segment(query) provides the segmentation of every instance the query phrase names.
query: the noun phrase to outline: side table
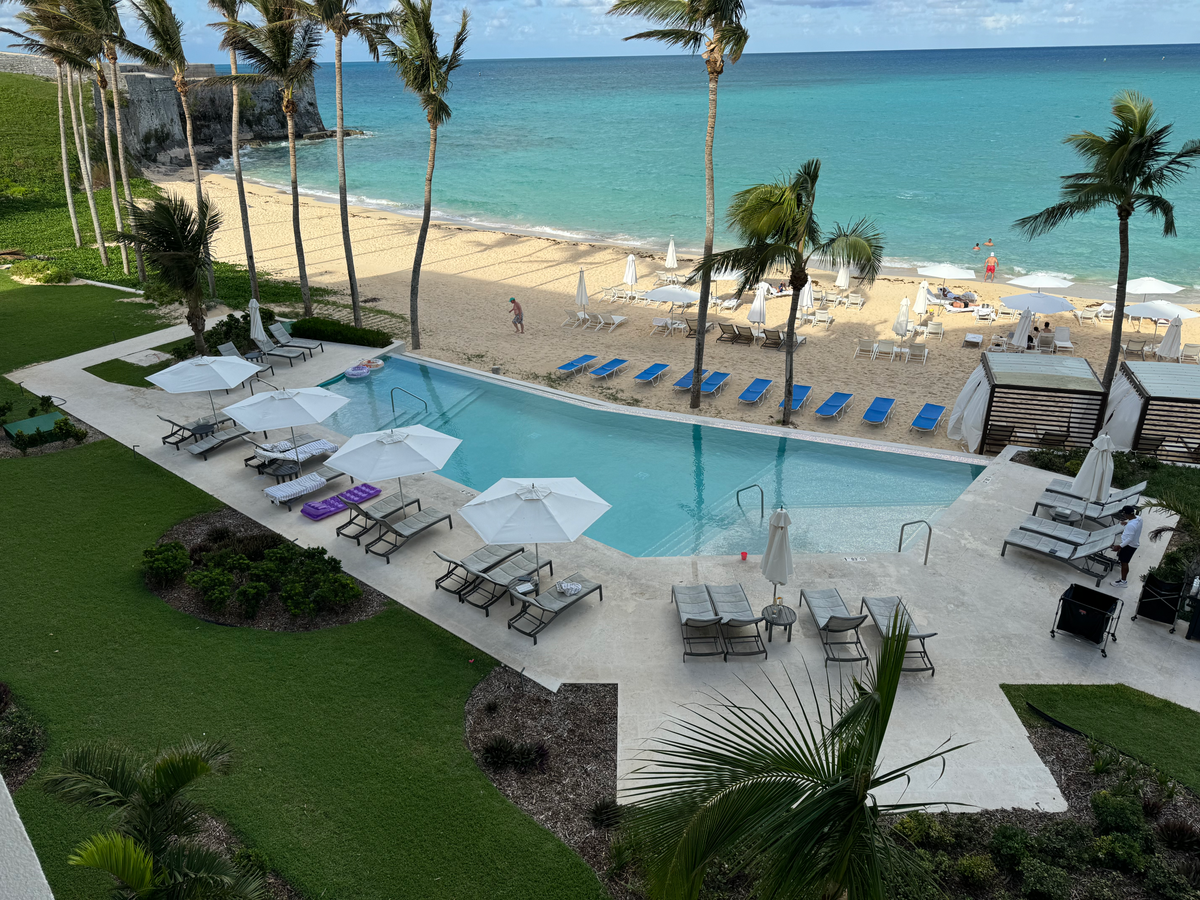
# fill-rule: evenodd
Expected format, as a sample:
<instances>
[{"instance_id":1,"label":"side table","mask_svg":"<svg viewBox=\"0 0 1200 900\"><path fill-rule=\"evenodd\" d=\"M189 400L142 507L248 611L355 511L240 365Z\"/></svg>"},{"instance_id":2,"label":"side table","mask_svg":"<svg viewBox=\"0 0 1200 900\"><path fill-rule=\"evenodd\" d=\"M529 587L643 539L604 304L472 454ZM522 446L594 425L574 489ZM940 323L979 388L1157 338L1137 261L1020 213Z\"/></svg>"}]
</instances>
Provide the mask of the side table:
<instances>
[{"instance_id":1,"label":"side table","mask_svg":"<svg viewBox=\"0 0 1200 900\"><path fill-rule=\"evenodd\" d=\"M771 642L773 627L780 627L786 629L787 635L787 642L791 642L792 628L797 618L796 611L784 604L772 604L762 609L762 615L766 623L768 635L768 642Z\"/></svg>"}]
</instances>

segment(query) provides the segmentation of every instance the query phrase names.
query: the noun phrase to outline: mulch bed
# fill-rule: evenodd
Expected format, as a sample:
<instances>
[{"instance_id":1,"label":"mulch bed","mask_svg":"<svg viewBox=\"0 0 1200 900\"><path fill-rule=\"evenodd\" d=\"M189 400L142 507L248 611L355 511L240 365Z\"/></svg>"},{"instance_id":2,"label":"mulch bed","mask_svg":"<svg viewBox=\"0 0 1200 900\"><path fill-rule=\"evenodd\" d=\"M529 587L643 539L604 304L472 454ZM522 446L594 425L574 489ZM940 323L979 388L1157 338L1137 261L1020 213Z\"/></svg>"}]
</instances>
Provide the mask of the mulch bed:
<instances>
[{"instance_id":1,"label":"mulch bed","mask_svg":"<svg viewBox=\"0 0 1200 900\"><path fill-rule=\"evenodd\" d=\"M238 850L242 849L244 845L225 822L206 813L201 820L199 833L196 837L198 842L209 849L214 850L231 859ZM279 875L269 871L266 878L268 895L275 900L303 900L302 895Z\"/></svg>"},{"instance_id":2,"label":"mulch bed","mask_svg":"<svg viewBox=\"0 0 1200 900\"><path fill-rule=\"evenodd\" d=\"M273 597L262 604L255 619L247 621L236 608L220 613L212 611L202 600L198 592L183 582L154 592L175 609L201 620L220 625L255 628L274 631L301 632L318 630L372 618L392 603L388 597L370 586L355 579L363 593L359 601L349 608L308 617L291 615L277 598ZM272 530L234 509L227 507L221 510L192 517L166 532L158 543L180 541L190 551L205 540L210 529L219 526L229 527L238 535L271 534Z\"/></svg>"},{"instance_id":3,"label":"mulch bed","mask_svg":"<svg viewBox=\"0 0 1200 900\"><path fill-rule=\"evenodd\" d=\"M44 455L57 452L61 450L78 446L72 439L66 442L55 441L36 447L29 448L25 455L30 457ZM75 426L85 428L88 432L88 436L82 443L86 444L106 439L107 435L83 421L59 409L61 414L69 419ZM18 458L22 456L21 452L12 445L5 435L0 441L0 459L9 458ZM25 416L17 417L15 412L10 414L14 422Z\"/></svg>"}]
</instances>

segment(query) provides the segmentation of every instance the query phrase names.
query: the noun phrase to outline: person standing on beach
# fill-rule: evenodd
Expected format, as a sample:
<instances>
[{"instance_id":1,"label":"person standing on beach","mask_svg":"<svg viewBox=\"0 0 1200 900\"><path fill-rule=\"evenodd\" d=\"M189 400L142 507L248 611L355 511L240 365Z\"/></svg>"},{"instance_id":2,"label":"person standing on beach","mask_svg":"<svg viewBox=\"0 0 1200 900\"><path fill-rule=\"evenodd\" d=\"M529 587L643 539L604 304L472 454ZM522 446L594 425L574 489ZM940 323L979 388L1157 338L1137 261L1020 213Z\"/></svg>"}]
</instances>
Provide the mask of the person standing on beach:
<instances>
[{"instance_id":1,"label":"person standing on beach","mask_svg":"<svg viewBox=\"0 0 1200 900\"><path fill-rule=\"evenodd\" d=\"M993 283L995 280L995 274L998 261L993 251L985 261L986 270L985 273L985 281L991 280Z\"/></svg>"},{"instance_id":2,"label":"person standing on beach","mask_svg":"<svg viewBox=\"0 0 1200 900\"><path fill-rule=\"evenodd\" d=\"M516 333L520 334L524 334L523 316L523 310L521 304L514 298L510 298L511 311L513 316L512 321Z\"/></svg>"}]
</instances>

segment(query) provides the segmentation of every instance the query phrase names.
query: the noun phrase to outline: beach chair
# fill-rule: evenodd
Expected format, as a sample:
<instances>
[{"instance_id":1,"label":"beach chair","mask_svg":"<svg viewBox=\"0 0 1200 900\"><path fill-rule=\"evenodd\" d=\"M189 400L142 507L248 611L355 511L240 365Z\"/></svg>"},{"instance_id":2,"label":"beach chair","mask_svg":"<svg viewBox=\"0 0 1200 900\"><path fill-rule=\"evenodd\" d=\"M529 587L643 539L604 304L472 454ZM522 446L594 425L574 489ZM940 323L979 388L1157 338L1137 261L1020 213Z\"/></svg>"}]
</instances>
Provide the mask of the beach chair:
<instances>
[{"instance_id":1,"label":"beach chair","mask_svg":"<svg viewBox=\"0 0 1200 900\"><path fill-rule=\"evenodd\" d=\"M295 348L303 350L312 351L319 349L324 353L323 342L319 340L307 339L293 337L287 330L282 323L277 322L268 326L268 330L275 339L281 346Z\"/></svg>"},{"instance_id":2,"label":"beach chair","mask_svg":"<svg viewBox=\"0 0 1200 900\"><path fill-rule=\"evenodd\" d=\"M770 387L773 383L773 379L761 378L755 378L739 396L737 401L752 404L757 404L763 401L767 395Z\"/></svg>"},{"instance_id":3,"label":"beach chair","mask_svg":"<svg viewBox=\"0 0 1200 900\"><path fill-rule=\"evenodd\" d=\"M861 310L865 304L865 300L862 295L855 293L851 293L847 299L845 304L848 309L853 308L857 310Z\"/></svg>"},{"instance_id":4,"label":"beach chair","mask_svg":"<svg viewBox=\"0 0 1200 900\"><path fill-rule=\"evenodd\" d=\"M533 597L521 597L521 610L508 621L508 627L532 638L536 647L538 634L542 631L563 612L592 593L598 593L599 602L603 601L602 586L583 577L580 573L576 572L558 582L552 583L549 588ZM558 590L558 583L577 583L581 589L575 593L568 595Z\"/></svg>"},{"instance_id":5,"label":"beach chair","mask_svg":"<svg viewBox=\"0 0 1200 900\"><path fill-rule=\"evenodd\" d=\"M285 505L290 512L295 501L324 488L331 482L345 476L345 473L323 466L320 471L264 488L263 494L276 506Z\"/></svg>"},{"instance_id":6,"label":"beach chair","mask_svg":"<svg viewBox=\"0 0 1200 900\"><path fill-rule=\"evenodd\" d=\"M1115 308L1107 308L1103 305L1097 312L1096 317L1097 321L1112 321L1114 317Z\"/></svg>"},{"instance_id":7,"label":"beach chair","mask_svg":"<svg viewBox=\"0 0 1200 900\"><path fill-rule=\"evenodd\" d=\"M833 418L840 419L846 410L854 394L845 392L835 392L815 410L815 415L824 418Z\"/></svg>"},{"instance_id":8,"label":"beach chair","mask_svg":"<svg viewBox=\"0 0 1200 900\"><path fill-rule=\"evenodd\" d=\"M1194 363L1200 364L1200 344L1184 344L1181 349L1179 360L1181 363L1190 361Z\"/></svg>"},{"instance_id":9,"label":"beach chair","mask_svg":"<svg viewBox=\"0 0 1200 900\"><path fill-rule=\"evenodd\" d=\"M943 340L944 336L944 325L940 322L932 322L927 326L926 335L927 339L937 336L939 341Z\"/></svg>"},{"instance_id":10,"label":"beach chair","mask_svg":"<svg viewBox=\"0 0 1200 900\"><path fill-rule=\"evenodd\" d=\"M610 333L629 318L629 317L602 313L598 315L599 323L597 330L601 328L606 328Z\"/></svg>"},{"instance_id":11,"label":"beach chair","mask_svg":"<svg viewBox=\"0 0 1200 900\"><path fill-rule=\"evenodd\" d=\"M1091 541L1081 545L1069 544L1050 537L1014 527L1009 533L1002 545L1001 557L1005 557L1008 546L1014 546L1062 563L1092 578L1098 587L1106 575L1111 571L1117 560L1104 555L1104 551L1110 549L1112 544L1111 537Z\"/></svg>"},{"instance_id":12,"label":"beach chair","mask_svg":"<svg viewBox=\"0 0 1200 900\"><path fill-rule=\"evenodd\" d=\"M690 656L725 656L725 650L720 631L721 617L715 613L705 585L672 585L671 598L677 609L684 647L683 662Z\"/></svg>"},{"instance_id":13,"label":"beach chair","mask_svg":"<svg viewBox=\"0 0 1200 900\"><path fill-rule=\"evenodd\" d=\"M752 346L756 341L758 336L751 327L747 326L735 325L734 328L736 335L734 343L745 343Z\"/></svg>"},{"instance_id":14,"label":"beach chair","mask_svg":"<svg viewBox=\"0 0 1200 900\"><path fill-rule=\"evenodd\" d=\"M693 381L694 369L689 369L684 376L674 383L673 388L676 390L691 390ZM702 370L700 374L702 379L708 375L708 370Z\"/></svg>"},{"instance_id":15,"label":"beach chair","mask_svg":"<svg viewBox=\"0 0 1200 900\"><path fill-rule=\"evenodd\" d=\"M1094 309L1076 309L1074 312L1080 325L1089 322L1092 324L1096 324L1098 310Z\"/></svg>"},{"instance_id":16,"label":"beach chair","mask_svg":"<svg viewBox=\"0 0 1200 900\"><path fill-rule=\"evenodd\" d=\"M1134 340L1130 340L1122 344L1121 348L1124 358L1128 359L1131 355L1136 354L1144 360L1147 346L1150 342L1143 339L1138 339Z\"/></svg>"},{"instance_id":17,"label":"beach chair","mask_svg":"<svg viewBox=\"0 0 1200 900\"><path fill-rule=\"evenodd\" d=\"M660 379L669 368L669 364L661 363L655 363L645 369L634 377L635 382L646 384L656 384L658 379Z\"/></svg>"},{"instance_id":18,"label":"beach chair","mask_svg":"<svg viewBox=\"0 0 1200 900\"><path fill-rule=\"evenodd\" d=\"M720 322L717 323L721 333L715 341L719 342L737 343L738 339L738 334L735 326L729 323Z\"/></svg>"},{"instance_id":19,"label":"beach chair","mask_svg":"<svg viewBox=\"0 0 1200 900\"><path fill-rule=\"evenodd\" d=\"M598 331L604 324L600 314L588 312L580 312L580 317L582 321L583 330L587 330L588 327L593 327Z\"/></svg>"},{"instance_id":20,"label":"beach chair","mask_svg":"<svg viewBox=\"0 0 1200 900\"><path fill-rule=\"evenodd\" d=\"M707 376L701 385L700 391L702 395L706 395L717 396L724 388L731 374L722 372L713 372L711 375Z\"/></svg>"},{"instance_id":21,"label":"beach chair","mask_svg":"<svg viewBox=\"0 0 1200 900\"><path fill-rule=\"evenodd\" d=\"M719 632L724 645L724 657L726 662L729 655L740 656L762 655L767 659L767 651L758 627L764 618L753 610L741 584L719 585L706 585L707 589L714 613L719 617Z\"/></svg>"},{"instance_id":22,"label":"beach chair","mask_svg":"<svg viewBox=\"0 0 1200 900\"><path fill-rule=\"evenodd\" d=\"M339 449L338 445L327 440L315 438L308 434L301 434L292 439L272 443L260 444L247 435L242 437L243 441L255 447L254 455L244 458L244 467L253 468L261 474L271 474L265 470L272 465L281 462L302 463L316 456L334 453Z\"/></svg>"},{"instance_id":23,"label":"beach chair","mask_svg":"<svg viewBox=\"0 0 1200 900\"><path fill-rule=\"evenodd\" d=\"M1001 319L1010 320L1017 320L1021 314L1019 310L1010 309L1006 307L1001 307L997 316Z\"/></svg>"},{"instance_id":24,"label":"beach chair","mask_svg":"<svg viewBox=\"0 0 1200 900\"><path fill-rule=\"evenodd\" d=\"M227 342L218 346L218 352L223 356L227 357L245 359L244 357L233 342ZM256 361L252 361L246 360L258 366L257 378L261 379L264 372L269 372L274 377L274 372L273 365Z\"/></svg>"},{"instance_id":25,"label":"beach chair","mask_svg":"<svg viewBox=\"0 0 1200 900\"><path fill-rule=\"evenodd\" d=\"M741 305L742 301L740 294L731 297L721 302L720 307L723 311L735 311Z\"/></svg>"},{"instance_id":26,"label":"beach chair","mask_svg":"<svg viewBox=\"0 0 1200 900\"><path fill-rule=\"evenodd\" d=\"M685 336L689 338L694 338L698 336L698 319L684 317L684 322L687 330ZM705 329L706 333L716 327L716 322L707 321Z\"/></svg>"},{"instance_id":27,"label":"beach chair","mask_svg":"<svg viewBox=\"0 0 1200 900\"><path fill-rule=\"evenodd\" d=\"M811 386L806 386L793 384L792 388L791 411L797 411L801 409L811 393ZM778 403L780 409L784 408L787 399L785 398Z\"/></svg>"},{"instance_id":28,"label":"beach chair","mask_svg":"<svg viewBox=\"0 0 1200 900\"><path fill-rule=\"evenodd\" d=\"M872 358L876 359L885 357L890 361L894 359L896 354L895 342L892 340L882 340L875 343L874 353Z\"/></svg>"},{"instance_id":29,"label":"beach chair","mask_svg":"<svg viewBox=\"0 0 1200 900\"><path fill-rule=\"evenodd\" d=\"M759 346L763 349L777 349L781 348L785 338L783 333L778 329L764 329L762 333L762 342Z\"/></svg>"},{"instance_id":30,"label":"beach chair","mask_svg":"<svg viewBox=\"0 0 1200 900\"><path fill-rule=\"evenodd\" d=\"M919 360L924 366L928 358L928 347L924 341L913 341L908 346L906 355L907 361L911 362Z\"/></svg>"},{"instance_id":31,"label":"beach chair","mask_svg":"<svg viewBox=\"0 0 1200 900\"><path fill-rule=\"evenodd\" d=\"M276 345L268 339L265 340L255 339L255 343L263 354L268 357L277 357L289 359L289 367L294 366L294 359L299 358L303 361L307 359L307 355L306 351L295 347L280 347Z\"/></svg>"},{"instance_id":32,"label":"beach chair","mask_svg":"<svg viewBox=\"0 0 1200 900\"><path fill-rule=\"evenodd\" d=\"M672 319L660 317L656 317L652 319L652 325L650 333L652 335L660 332L664 334L668 334L672 332L674 324Z\"/></svg>"},{"instance_id":33,"label":"beach chair","mask_svg":"<svg viewBox=\"0 0 1200 900\"><path fill-rule=\"evenodd\" d=\"M1066 432L1054 430L1045 430L1038 433L1038 443L1040 447L1051 448L1064 448L1070 435Z\"/></svg>"},{"instance_id":34,"label":"beach chair","mask_svg":"<svg viewBox=\"0 0 1200 900\"><path fill-rule=\"evenodd\" d=\"M867 618L866 614L852 616L836 588L819 590L801 589L800 602L808 607L824 649L826 668L831 660L838 663L849 662L865 662L869 659L861 643L858 629ZM850 655L841 655L840 647L847 647Z\"/></svg>"},{"instance_id":35,"label":"beach chair","mask_svg":"<svg viewBox=\"0 0 1200 900\"><path fill-rule=\"evenodd\" d=\"M1120 523L1093 531L1075 526L1067 522L1059 521L1030 514L1017 528L1054 539L1063 543L1078 546L1107 537L1111 543L1121 535L1124 525Z\"/></svg>"},{"instance_id":36,"label":"beach chair","mask_svg":"<svg viewBox=\"0 0 1200 900\"><path fill-rule=\"evenodd\" d=\"M539 562L538 554L527 550L486 571L481 570L463 561L463 567L472 581L469 586L460 590L458 594L460 602L464 602L483 610L486 616L490 616L490 607L505 596L510 596L510 606L513 602L511 592L522 594L532 590L532 580L541 569L547 568L553 578L553 563L551 559ZM518 590L523 587L526 591Z\"/></svg>"},{"instance_id":37,"label":"beach chair","mask_svg":"<svg viewBox=\"0 0 1200 900\"><path fill-rule=\"evenodd\" d=\"M994 308L985 306L981 306L973 308L973 318L976 323L982 322L986 322L990 323L996 319L996 312Z\"/></svg>"},{"instance_id":38,"label":"beach chair","mask_svg":"<svg viewBox=\"0 0 1200 900\"><path fill-rule=\"evenodd\" d=\"M574 328L581 324L586 325L589 320L588 313L575 309L569 309L565 311L566 317L561 327L567 327Z\"/></svg>"},{"instance_id":39,"label":"beach chair","mask_svg":"<svg viewBox=\"0 0 1200 900\"><path fill-rule=\"evenodd\" d=\"M222 413L215 416L210 415L184 424L180 424L161 415L157 415L159 419L172 427L170 433L162 438L162 444L174 446L178 452L179 445L189 440L199 440L202 436L212 433L215 427L232 419Z\"/></svg>"},{"instance_id":40,"label":"beach chair","mask_svg":"<svg viewBox=\"0 0 1200 900\"><path fill-rule=\"evenodd\" d=\"M793 335L793 340L792 349L794 350L807 342L807 335ZM785 351L787 347L786 338L783 337L779 346L775 349L780 352Z\"/></svg>"},{"instance_id":41,"label":"beach chair","mask_svg":"<svg viewBox=\"0 0 1200 900\"><path fill-rule=\"evenodd\" d=\"M622 368L628 364L628 360L614 358L593 370L589 373L591 377L607 379L619 373Z\"/></svg>"},{"instance_id":42,"label":"beach chair","mask_svg":"<svg viewBox=\"0 0 1200 900\"><path fill-rule=\"evenodd\" d=\"M357 502L349 499L344 500L350 512L350 518L334 530L337 535L353 539L358 546L362 538L379 526L383 522L400 513L407 515L407 508L414 505L421 511L421 501L417 498L403 500L398 492L382 498L368 506L364 506Z\"/></svg>"},{"instance_id":43,"label":"beach chair","mask_svg":"<svg viewBox=\"0 0 1200 900\"><path fill-rule=\"evenodd\" d=\"M1126 489L1115 489L1111 488L1105 503L1109 504L1119 502L1127 504L1136 504L1148 485L1148 481L1143 481ZM1072 480L1055 478L1051 480L1046 489L1047 492L1087 500L1074 492Z\"/></svg>"},{"instance_id":44,"label":"beach chair","mask_svg":"<svg viewBox=\"0 0 1200 900\"><path fill-rule=\"evenodd\" d=\"M874 425L885 426L890 415L896 403L895 399L876 397L862 416L862 421Z\"/></svg>"},{"instance_id":45,"label":"beach chair","mask_svg":"<svg viewBox=\"0 0 1200 900\"><path fill-rule=\"evenodd\" d=\"M935 668L928 654L925 643L927 639L936 636L937 632L919 632L900 596L875 597L863 596L859 611L866 609L881 636L905 630L908 632L908 647L905 652L906 661L911 660L915 665L902 666L902 672L918 672L929 671L932 677L935 673ZM917 646L913 646L913 641L917 642Z\"/></svg>"},{"instance_id":46,"label":"beach chair","mask_svg":"<svg viewBox=\"0 0 1200 900\"><path fill-rule=\"evenodd\" d=\"M198 456L207 461L208 454L244 436L250 434L249 430L239 426L233 426L222 430L216 431L185 447L186 451L194 456Z\"/></svg>"},{"instance_id":47,"label":"beach chair","mask_svg":"<svg viewBox=\"0 0 1200 900\"><path fill-rule=\"evenodd\" d=\"M576 375L587 370L590 365L598 358L596 355L584 355L557 367L556 371L568 375Z\"/></svg>"},{"instance_id":48,"label":"beach chair","mask_svg":"<svg viewBox=\"0 0 1200 900\"><path fill-rule=\"evenodd\" d=\"M365 546L365 553L384 557L386 563L390 564L390 555L416 537L443 521L448 523L451 530L453 526L451 515L433 508L429 508L405 518L394 524L384 520L379 523L380 535Z\"/></svg>"},{"instance_id":49,"label":"beach chair","mask_svg":"<svg viewBox=\"0 0 1200 900\"><path fill-rule=\"evenodd\" d=\"M961 346L964 348L971 348L982 349L983 335L974 333L966 333Z\"/></svg>"},{"instance_id":50,"label":"beach chair","mask_svg":"<svg viewBox=\"0 0 1200 900\"><path fill-rule=\"evenodd\" d=\"M1036 344L1036 348L1040 353L1047 354L1052 354L1056 352L1055 339L1054 335L1047 333L1038 335Z\"/></svg>"},{"instance_id":51,"label":"beach chair","mask_svg":"<svg viewBox=\"0 0 1200 900\"><path fill-rule=\"evenodd\" d=\"M856 359L861 356L865 356L869 358L874 358L876 351L876 342L872 339L858 339L856 347L852 359Z\"/></svg>"},{"instance_id":52,"label":"beach chair","mask_svg":"<svg viewBox=\"0 0 1200 900\"><path fill-rule=\"evenodd\" d=\"M834 320L827 310L816 310L813 317L813 326L824 325L827 330Z\"/></svg>"},{"instance_id":53,"label":"beach chair","mask_svg":"<svg viewBox=\"0 0 1200 900\"><path fill-rule=\"evenodd\" d=\"M486 545L460 560L449 557L434 549L434 554L447 565L447 571L435 580L434 587L458 596L474 584L476 577L470 574L471 570L486 573L523 552L525 547L518 545Z\"/></svg>"},{"instance_id":54,"label":"beach chair","mask_svg":"<svg viewBox=\"0 0 1200 900\"><path fill-rule=\"evenodd\" d=\"M931 433L935 432L946 410L946 407L930 403L925 403L910 425L908 430L915 430Z\"/></svg>"}]
</instances>

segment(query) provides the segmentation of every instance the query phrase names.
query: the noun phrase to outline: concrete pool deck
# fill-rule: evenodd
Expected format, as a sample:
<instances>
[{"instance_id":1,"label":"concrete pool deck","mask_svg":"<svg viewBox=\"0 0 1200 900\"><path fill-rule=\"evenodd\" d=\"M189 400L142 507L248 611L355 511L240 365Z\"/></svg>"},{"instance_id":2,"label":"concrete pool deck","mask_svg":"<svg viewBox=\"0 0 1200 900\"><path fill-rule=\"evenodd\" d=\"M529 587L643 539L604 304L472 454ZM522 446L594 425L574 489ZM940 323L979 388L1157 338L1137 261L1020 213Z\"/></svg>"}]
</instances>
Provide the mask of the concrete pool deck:
<instances>
[{"instance_id":1,"label":"concrete pool deck","mask_svg":"<svg viewBox=\"0 0 1200 900\"><path fill-rule=\"evenodd\" d=\"M1135 585L1124 591L1125 613L1107 657L1067 635L1049 638L1057 598L1078 573L1017 549L999 557L1003 537L1028 514L1051 475L1003 460L992 464L935 523L928 566L922 566L922 550L845 558L835 554L795 554L795 581L781 590L785 601L795 609L800 587L837 587L854 612L862 595L901 594L921 628L939 633L927 643L938 673L904 675L885 751L885 764L925 756L947 740L970 745L948 757L944 775L937 764L919 770L904 798L909 801L965 803L982 807L1064 808L1064 801L999 686L1003 683L1123 683L1196 709L1197 701L1189 687L1200 673L1200 654L1164 626L1142 620L1129 622L1137 594L1136 579L1161 558L1166 542L1144 543L1132 566ZM803 684L806 664L818 684L825 676L823 651L806 610L801 610L790 644L777 632L767 660L681 659L681 639L669 588L676 583L743 583L754 607L769 603L771 592L753 557L634 558L589 539L541 548L560 578L577 571L604 585L604 603L593 595L567 611L534 642L504 626L512 610L498 603L490 617L432 588L444 566L431 551L461 558L483 543L457 514L451 531L440 525L394 555L390 566L333 533L340 516L317 523L267 502L260 491L271 482L242 467L243 448L225 447L205 462L160 443L164 428L156 413L182 420L208 411L207 395L175 395L105 382L81 370L100 361L139 352L188 333L182 326L22 370L11 376L35 392L65 398L63 408L281 534L339 555L347 571L508 665L551 687L572 681L619 684L619 775L624 776L638 765L637 752L681 706L715 690L740 700L788 671ZM327 343L327 352L289 369L285 362L269 380L278 387L308 386L329 379L363 356L364 349ZM405 479L405 493L453 513L476 493L433 473ZM855 665L829 668L831 681L859 672ZM862 630L869 652L877 647L879 637L869 624ZM1166 520L1153 513L1147 517L1147 531ZM316 425L305 429L319 436L336 437ZM237 390L227 404L247 394Z\"/></svg>"}]
</instances>

